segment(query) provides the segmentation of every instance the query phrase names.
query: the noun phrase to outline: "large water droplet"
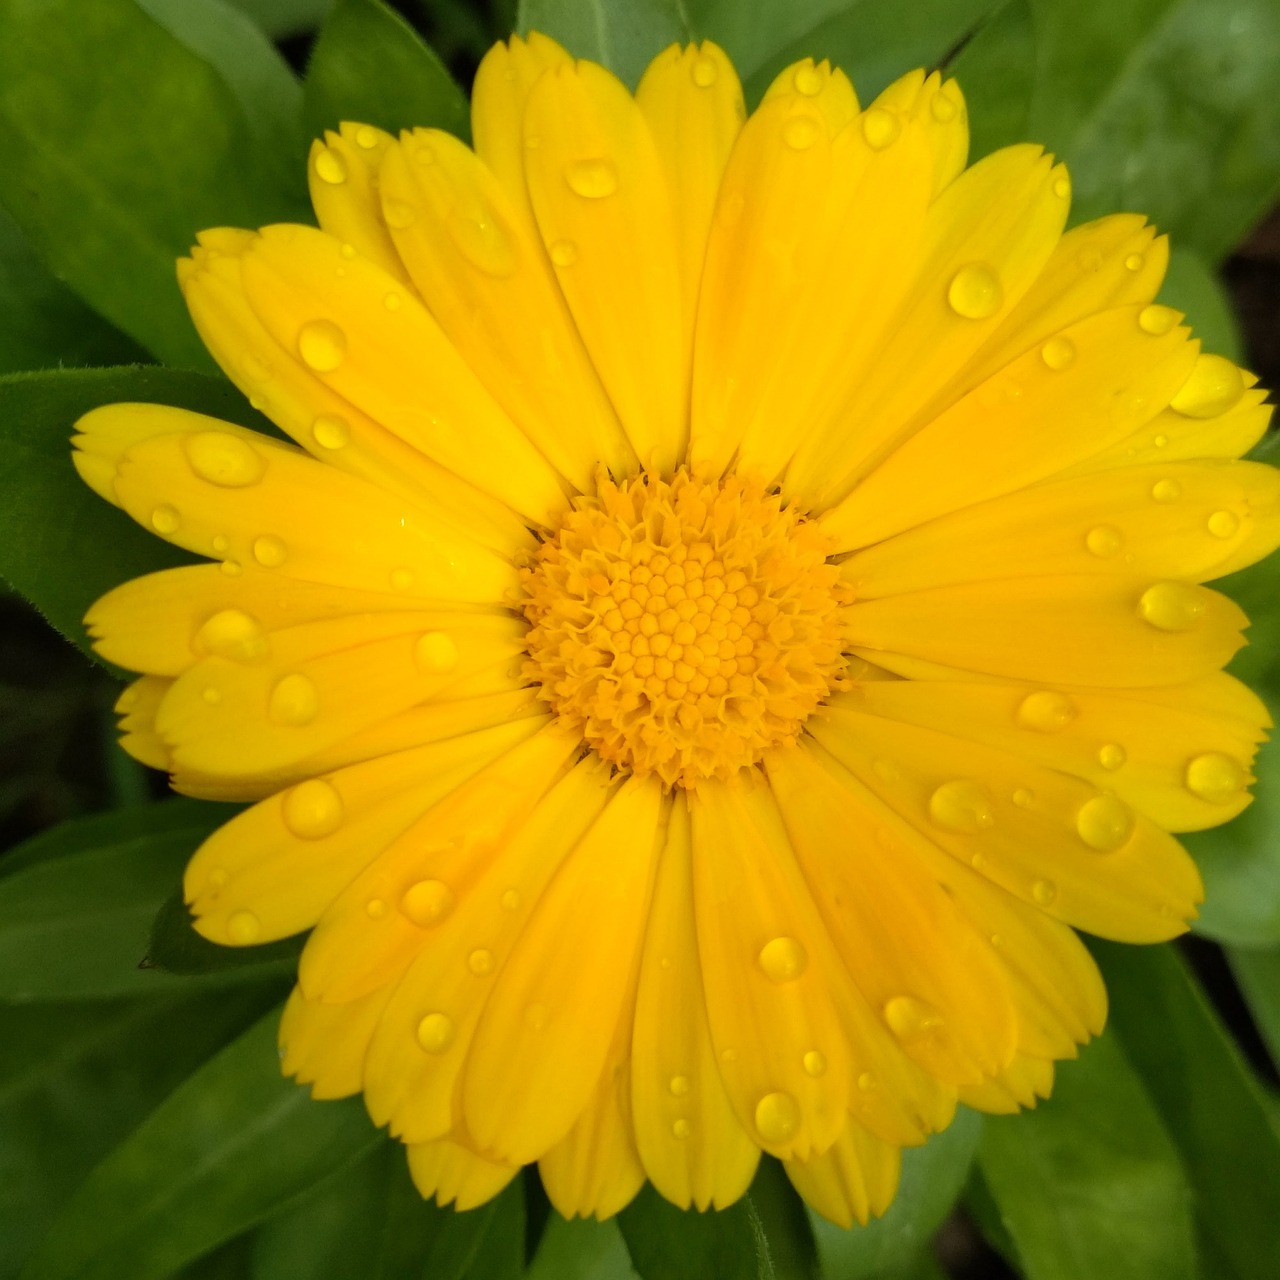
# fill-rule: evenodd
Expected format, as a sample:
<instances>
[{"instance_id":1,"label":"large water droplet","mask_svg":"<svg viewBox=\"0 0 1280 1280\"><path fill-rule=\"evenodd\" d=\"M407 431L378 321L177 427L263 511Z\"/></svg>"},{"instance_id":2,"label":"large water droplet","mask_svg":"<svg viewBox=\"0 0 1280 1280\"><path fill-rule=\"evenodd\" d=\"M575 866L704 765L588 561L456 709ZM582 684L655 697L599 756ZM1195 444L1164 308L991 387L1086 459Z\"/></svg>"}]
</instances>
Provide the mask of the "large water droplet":
<instances>
[{"instance_id":1,"label":"large water droplet","mask_svg":"<svg viewBox=\"0 0 1280 1280\"><path fill-rule=\"evenodd\" d=\"M312 435L317 444L326 449L336 450L344 447L349 443L351 436L350 427L342 418L329 415L324 415L317 418L313 424Z\"/></svg>"},{"instance_id":2,"label":"large water droplet","mask_svg":"<svg viewBox=\"0 0 1280 1280\"><path fill-rule=\"evenodd\" d=\"M1055 732L1062 729L1076 717L1077 709L1073 700L1067 695L1054 691L1043 690L1029 694L1020 704L1017 711L1017 721L1023 727L1046 733Z\"/></svg>"},{"instance_id":3,"label":"large water droplet","mask_svg":"<svg viewBox=\"0 0 1280 1280\"><path fill-rule=\"evenodd\" d=\"M1141 254L1135 253L1127 256L1125 260L1125 266L1127 270L1135 273L1141 270L1145 262L1145 257Z\"/></svg>"},{"instance_id":4,"label":"large water droplet","mask_svg":"<svg viewBox=\"0 0 1280 1280\"><path fill-rule=\"evenodd\" d=\"M933 792L929 800L929 815L938 826L953 832L972 834L980 832L992 826L995 820L987 793L978 782L967 779L958 779L944 783Z\"/></svg>"},{"instance_id":5,"label":"large water droplet","mask_svg":"<svg viewBox=\"0 0 1280 1280\"><path fill-rule=\"evenodd\" d=\"M947 296L949 304L958 315L968 319L979 320L989 318L998 312L1003 302L1003 290L999 277L993 268L986 263L974 262L961 267L956 273L949 286Z\"/></svg>"},{"instance_id":6,"label":"large water droplet","mask_svg":"<svg viewBox=\"0 0 1280 1280\"><path fill-rule=\"evenodd\" d=\"M566 182L574 193L586 199L602 199L611 196L617 191L618 183L617 171L612 161L606 158L591 158L575 161L569 165L565 173Z\"/></svg>"},{"instance_id":7,"label":"large water droplet","mask_svg":"<svg viewBox=\"0 0 1280 1280\"><path fill-rule=\"evenodd\" d=\"M1100 558L1110 558L1119 550L1123 543L1123 538L1120 532L1112 526L1100 525L1090 529L1085 538L1086 547L1090 553Z\"/></svg>"},{"instance_id":8,"label":"large water droplet","mask_svg":"<svg viewBox=\"0 0 1280 1280\"><path fill-rule=\"evenodd\" d=\"M305 365L318 372L331 372L340 366L346 354L347 341L346 334L338 325L328 320L313 320L304 324L299 331L297 341L298 352Z\"/></svg>"},{"instance_id":9,"label":"large water droplet","mask_svg":"<svg viewBox=\"0 0 1280 1280\"><path fill-rule=\"evenodd\" d=\"M452 1020L445 1013L435 1012L423 1017L417 1027L416 1036L418 1043L425 1052L436 1054L445 1051L453 1041L454 1027Z\"/></svg>"},{"instance_id":10,"label":"large water droplet","mask_svg":"<svg viewBox=\"0 0 1280 1280\"><path fill-rule=\"evenodd\" d=\"M266 460L243 439L228 432L209 431L191 434L184 440L184 450L192 469L200 478L219 486L233 488L250 486L261 480L266 471Z\"/></svg>"},{"instance_id":11,"label":"large water droplet","mask_svg":"<svg viewBox=\"0 0 1280 1280\"><path fill-rule=\"evenodd\" d=\"M1158 481L1152 486L1151 495L1154 500L1160 503L1166 504L1176 501L1181 495L1182 491L1181 487L1176 481L1166 478Z\"/></svg>"},{"instance_id":12,"label":"large water droplet","mask_svg":"<svg viewBox=\"0 0 1280 1280\"><path fill-rule=\"evenodd\" d=\"M1178 582L1162 582L1153 585L1144 592L1139 601L1139 615L1149 624L1161 630L1172 632L1188 631L1198 626L1204 615L1205 599L1192 585Z\"/></svg>"},{"instance_id":13,"label":"large water droplet","mask_svg":"<svg viewBox=\"0 0 1280 1280\"><path fill-rule=\"evenodd\" d=\"M419 670L426 676L434 676L447 673L456 667L459 656L456 644L450 636L443 632L436 631L423 634L415 644L414 659Z\"/></svg>"},{"instance_id":14,"label":"large water droplet","mask_svg":"<svg viewBox=\"0 0 1280 1280\"><path fill-rule=\"evenodd\" d=\"M297 837L309 840L319 839L332 834L341 826L344 815L343 802L336 788L325 779L308 779L285 792L282 801L282 815L285 826Z\"/></svg>"},{"instance_id":15,"label":"large water droplet","mask_svg":"<svg viewBox=\"0 0 1280 1280\"><path fill-rule=\"evenodd\" d=\"M803 1055L803 1066L808 1075L815 1078L823 1076L827 1069L827 1061L824 1055L818 1050L810 1050Z\"/></svg>"},{"instance_id":16,"label":"large water droplet","mask_svg":"<svg viewBox=\"0 0 1280 1280\"><path fill-rule=\"evenodd\" d=\"M759 966L768 978L779 983L793 980L803 974L807 965L807 954L803 946L794 938L781 936L773 939L762 948L758 956Z\"/></svg>"},{"instance_id":17,"label":"large water droplet","mask_svg":"<svg viewBox=\"0 0 1280 1280\"><path fill-rule=\"evenodd\" d=\"M1138 316L1138 325L1142 331L1152 336L1162 336L1170 332L1177 324L1181 315L1172 308L1159 304L1152 304L1141 311Z\"/></svg>"},{"instance_id":18,"label":"large water droplet","mask_svg":"<svg viewBox=\"0 0 1280 1280\"><path fill-rule=\"evenodd\" d=\"M451 911L455 901L453 893L449 886L437 879L426 879L410 885L401 898L400 909L407 918L421 927L429 927L443 920Z\"/></svg>"},{"instance_id":19,"label":"large water droplet","mask_svg":"<svg viewBox=\"0 0 1280 1280\"><path fill-rule=\"evenodd\" d=\"M1122 847L1132 835L1135 823L1132 811L1118 798L1108 795L1098 795L1085 802L1078 812L1076 818L1077 833L1087 846L1099 852L1113 852Z\"/></svg>"},{"instance_id":20,"label":"large water droplet","mask_svg":"<svg viewBox=\"0 0 1280 1280\"><path fill-rule=\"evenodd\" d=\"M236 945L248 945L254 943L261 935L261 921L252 911L242 910L232 914L227 922L226 931L229 941Z\"/></svg>"},{"instance_id":21,"label":"large water droplet","mask_svg":"<svg viewBox=\"0 0 1280 1280\"><path fill-rule=\"evenodd\" d=\"M1195 795L1213 804L1230 804L1236 801L1247 785L1248 777L1246 770L1238 761L1227 755L1219 752L1211 752L1197 756L1188 763L1185 775L1185 786Z\"/></svg>"},{"instance_id":22,"label":"large water droplet","mask_svg":"<svg viewBox=\"0 0 1280 1280\"><path fill-rule=\"evenodd\" d=\"M1206 525L1209 532L1215 537L1225 539L1232 537L1238 530L1240 522L1238 517L1232 512L1228 510L1220 510L1212 513L1208 518Z\"/></svg>"},{"instance_id":23,"label":"large water droplet","mask_svg":"<svg viewBox=\"0 0 1280 1280\"><path fill-rule=\"evenodd\" d=\"M292 673L279 680L271 691L268 706L269 719L279 724L297 727L303 726L314 720L319 711L319 698L317 689L311 679L300 673Z\"/></svg>"},{"instance_id":24,"label":"large water droplet","mask_svg":"<svg viewBox=\"0 0 1280 1280\"><path fill-rule=\"evenodd\" d=\"M757 1104L755 1111L755 1120L757 1131L764 1142L774 1144L784 1143L798 1132L801 1121L801 1111L796 1101L790 1094L779 1091L764 1095Z\"/></svg>"},{"instance_id":25,"label":"large water droplet","mask_svg":"<svg viewBox=\"0 0 1280 1280\"><path fill-rule=\"evenodd\" d=\"M1200 419L1215 417L1232 408L1242 397L1245 389L1240 370L1234 363L1224 357L1214 354L1202 353L1198 357L1190 375L1184 385L1172 398L1169 406L1182 415Z\"/></svg>"},{"instance_id":26,"label":"large water droplet","mask_svg":"<svg viewBox=\"0 0 1280 1280\"><path fill-rule=\"evenodd\" d=\"M250 662L262 658L268 651L268 639L263 627L255 618L239 609L227 609L214 614L198 630L195 637L196 648L203 652L241 662Z\"/></svg>"},{"instance_id":27,"label":"large water droplet","mask_svg":"<svg viewBox=\"0 0 1280 1280\"><path fill-rule=\"evenodd\" d=\"M894 113L879 107L871 107L862 115L861 126L864 139L873 150L883 150L893 143L901 132L901 123L899 117Z\"/></svg>"},{"instance_id":28,"label":"large water droplet","mask_svg":"<svg viewBox=\"0 0 1280 1280\"><path fill-rule=\"evenodd\" d=\"M273 535L261 535L254 540L252 549L255 561L264 567L273 568L283 564L287 556L287 550L283 540Z\"/></svg>"},{"instance_id":29,"label":"large water droplet","mask_svg":"<svg viewBox=\"0 0 1280 1280\"><path fill-rule=\"evenodd\" d=\"M180 522L180 517L176 508L168 504L161 504L154 508L151 514L151 524L158 533L166 535L174 532L178 529Z\"/></svg>"},{"instance_id":30,"label":"large water droplet","mask_svg":"<svg viewBox=\"0 0 1280 1280\"><path fill-rule=\"evenodd\" d=\"M357 145L364 149L369 150L376 147L379 139L377 131L371 127L366 125L360 127L355 134L355 138Z\"/></svg>"},{"instance_id":31,"label":"large water droplet","mask_svg":"<svg viewBox=\"0 0 1280 1280\"><path fill-rule=\"evenodd\" d=\"M316 150L313 160L313 167L316 174L322 181L330 185L341 185L347 181L347 168L340 155L330 148L321 146Z\"/></svg>"},{"instance_id":32,"label":"large water droplet","mask_svg":"<svg viewBox=\"0 0 1280 1280\"><path fill-rule=\"evenodd\" d=\"M1127 753L1124 747L1117 743L1106 743L1099 748L1098 759L1101 766L1108 771L1113 771L1123 766L1127 759Z\"/></svg>"},{"instance_id":33,"label":"large water droplet","mask_svg":"<svg viewBox=\"0 0 1280 1280\"><path fill-rule=\"evenodd\" d=\"M1055 371L1060 371L1068 367L1074 360L1076 356L1076 349L1074 343L1064 336L1058 335L1045 342L1041 349L1041 357L1046 366Z\"/></svg>"},{"instance_id":34,"label":"large water droplet","mask_svg":"<svg viewBox=\"0 0 1280 1280\"><path fill-rule=\"evenodd\" d=\"M940 1028L942 1024L942 1016L931 1005L914 997L904 995L891 998L885 1005L883 1011L886 1022L895 1035L904 1040L916 1039Z\"/></svg>"}]
</instances>

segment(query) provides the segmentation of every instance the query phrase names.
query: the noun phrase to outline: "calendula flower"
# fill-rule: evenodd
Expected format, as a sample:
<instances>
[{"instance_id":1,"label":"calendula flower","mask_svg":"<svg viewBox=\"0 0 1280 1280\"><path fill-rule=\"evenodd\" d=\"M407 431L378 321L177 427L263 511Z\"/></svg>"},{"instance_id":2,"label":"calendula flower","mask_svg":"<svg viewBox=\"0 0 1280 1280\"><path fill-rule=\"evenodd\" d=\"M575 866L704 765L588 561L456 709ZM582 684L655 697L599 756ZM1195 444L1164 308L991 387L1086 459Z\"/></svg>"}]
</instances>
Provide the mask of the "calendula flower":
<instances>
[{"instance_id":1,"label":"calendula flower","mask_svg":"<svg viewBox=\"0 0 1280 1280\"><path fill-rule=\"evenodd\" d=\"M474 151L446 133L345 124L312 149L309 172L318 225L206 231L178 273L198 330L228 375L296 444L160 405L109 405L80 420L76 464L92 487L159 535L211 561L125 583L96 604L87 619L104 656L143 675L122 696L126 748L191 795L254 801L195 853L185 891L204 936L237 947L311 930L280 1032L284 1068L324 1099L363 1091L372 1118L405 1142L420 1191L463 1209L489 1198L531 1161L563 1214L613 1214L648 1180L677 1205L725 1206L744 1192L763 1150L780 1158L805 1199L835 1221L865 1220L892 1199L901 1149L948 1125L958 1101L998 1113L1031 1104L1106 1016L1103 984L1075 929L1137 943L1183 932L1202 891L1194 865L1171 833L1211 826L1241 811L1267 712L1223 667L1241 643L1241 610L1201 584L1256 560L1280 542L1278 473L1240 458L1267 427L1262 392L1155 303L1167 246L1138 216L1117 215L1067 231L1068 174L1033 145L1003 149L967 169L966 107L956 84L915 71L862 109L843 74L808 60L784 70L748 120L734 68L714 45L666 50L631 95L609 72L536 35L491 50L474 86Z\"/></svg>"}]
</instances>

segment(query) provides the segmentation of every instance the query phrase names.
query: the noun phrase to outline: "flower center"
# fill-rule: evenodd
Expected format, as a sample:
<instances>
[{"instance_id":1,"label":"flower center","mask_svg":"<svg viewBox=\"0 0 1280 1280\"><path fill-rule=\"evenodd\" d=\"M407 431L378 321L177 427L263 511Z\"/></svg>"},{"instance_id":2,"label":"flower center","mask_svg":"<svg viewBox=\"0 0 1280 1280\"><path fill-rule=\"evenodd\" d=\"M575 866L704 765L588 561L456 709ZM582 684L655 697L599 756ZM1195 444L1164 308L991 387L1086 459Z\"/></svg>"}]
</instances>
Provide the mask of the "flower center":
<instances>
[{"instance_id":1,"label":"flower center","mask_svg":"<svg viewBox=\"0 0 1280 1280\"><path fill-rule=\"evenodd\" d=\"M843 675L840 612L852 596L826 558L831 545L817 527L759 486L736 476L708 484L681 470L669 482L646 474L617 484L602 479L596 498L582 498L522 574L528 622L526 677L541 686L541 697L604 759L641 777L656 772L668 786L694 787L704 777L728 778L773 746L793 741L804 721Z\"/></svg>"}]
</instances>

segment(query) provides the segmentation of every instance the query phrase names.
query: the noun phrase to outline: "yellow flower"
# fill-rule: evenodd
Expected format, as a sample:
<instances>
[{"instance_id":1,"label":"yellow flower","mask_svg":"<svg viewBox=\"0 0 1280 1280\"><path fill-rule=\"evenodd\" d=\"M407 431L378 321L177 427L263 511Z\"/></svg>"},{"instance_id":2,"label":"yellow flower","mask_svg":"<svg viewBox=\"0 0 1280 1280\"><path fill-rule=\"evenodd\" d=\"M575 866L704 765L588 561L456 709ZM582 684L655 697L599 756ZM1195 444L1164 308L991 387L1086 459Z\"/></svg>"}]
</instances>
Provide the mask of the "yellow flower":
<instances>
[{"instance_id":1,"label":"yellow flower","mask_svg":"<svg viewBox=\"0 0 1280 1280\"><path fill-rule=\"evenodd\" d=\"M185 889L203 935L236 946L312 930L281 1028L284 1067L324 1099L363 1091L372 1118L404 1141L421 1192L469 1208L534 1161L562 1213L614 1214L647 1179L677 1205L723 1206L743 1194L762 1150L780 1157L806 1200L835 1221L865 1220L892 1199L901 1149L948 1125L958 1100L997 1113L1033 1103L1106 1016L1100 977L1073 929L1140 943L1174 937L1194 915L1201 881L1173 832L1212 826L1242 810L1266 710L1222 668L1242 642L1240 609L1201 584L1260 558L1280 541L1280 488L1274 469L1240 460L1268 422L1254 379L1198 345L1156 296L1168 250L1139 216L1119 215L1066 231L1069 179L1038 147L1009 147L966 169L966 113L958 87L916 71L861 110L843 74L807 60L784 71L748 121L734 69L714 45L665 51L632 96L606 71L535 35L491 50L474 86L474 151L435 129L391 136L349 123L312 149L309 172L319 226L207 231L178 272L197 327L229 377L301 447L162 405L109 405L80 421L76 464L94 489L167 539L213 561L124 584L88 616L102 654L143 675L121 698L126 748L192 795L258 801L210 838L190 862Z\"/></svg>"}]
</instances>

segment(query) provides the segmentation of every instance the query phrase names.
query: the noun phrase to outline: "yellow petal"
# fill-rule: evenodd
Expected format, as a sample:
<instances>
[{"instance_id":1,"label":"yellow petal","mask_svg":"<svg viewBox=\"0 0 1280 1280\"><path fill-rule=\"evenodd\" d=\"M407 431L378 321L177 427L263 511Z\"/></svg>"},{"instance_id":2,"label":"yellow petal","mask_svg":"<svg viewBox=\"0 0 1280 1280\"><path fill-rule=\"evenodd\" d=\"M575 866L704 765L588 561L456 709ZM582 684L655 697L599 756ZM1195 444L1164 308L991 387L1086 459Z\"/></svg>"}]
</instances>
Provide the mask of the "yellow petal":
<instances>
[{"instance_id":1,"label":"yellow petal","mask_svg":"<svg viewBox=\"0 0 1280 1280\"><path fill-rule=\"evenodd\" d=\"M398 210L393 233L399 251L431 312L473 371L525 433L542 447L552 464L580 490L588 491L602 462L616 475L636 470L636 460L579 337L537 233L479 158L459 141L438 130L417 130L391 149L382 170L382 193L389 206Z\"/></svg>"},{"instance_id":2,"label":"yellow petal","mask_svg":"<svg viewBox=\"0 0 1280 1280\"><path fill-rule=\"evenodd\" d=\"M810 105L821 115L828 133L836 134L852 121L860 108L853 85L841 69L832 67L826 60L816 64L812 58L805 58L783 68L775 77L763 97L761 105L781 99L793 102L799 99L812 99Z\"/></svg>"},{"instance_id":3,"label":"yellow petal","mask_svg":"<svg viewBox=\"0 0 1280 1280\"><path fill-rule=\"evenodd\" d=\"M408 279L384 219L378 189L378 172L388 148L395 144L391 135L370 125L344 122L337 132L326 131L324 139L313 142L308 163L308 181L312 204L321 229L352 248L407 284Z\"/></svg>"},{"instance_id":4,"label":"yellow petal","mask_svg":"<svg viewBox=\"0 0 1280 1280\"><path fill-rule=\"evenodd\" d=\"M169 769L172 763L171 751L155 730L155 720L158 709L171 685L171 681L151 676L145 676L133 682L124 689L115 703L114 710L121 715L120 728L122 734L120 745L131 756L143 764L156 769Z\"/></svg>"},{"instance_id":5,"label":"yellow petal","mask_svg":"<svg viewBox=\"0 0 1280 1280\"><path fill-rule=\"evenodd\" d=\"M434 1199L442 1208L451 1204L460 1212L470 1210L492 1199L519 1173L519 1166L488 1159L449 1139L440 1139L433 1142L409 1145L407 1149L409 1170L415 1185L424 1199Z\"/></svg>"},{"instance_id":6,"label":"yellow petal","mask_svg":"<svg viewBox=\"0 0 1280 1280\"><path fill-rule=\"evenodd\" d=\"M520 808L495 848L457 838L461 851L423 852L424 839L404 843L349 892L320 927L325 930L310 968L304 952L304 980L323 982L330 993L345 984L377 981L381 974L403 975L372 1045L366 1078L366 1102L375 1121L410 1143L444 1136L462 1124L460 1094L462 1075L475 1032L491 992L549 880L607 803L612 789L597 762L584 761L547 790L544 775L523 782ZM430 818L426 830L447 837L454 831L473 832L478 820L455 804L453 825L441 825L451 812ZM391 904L393 915L369 926L358 910L369 893ZM485 794L475 797L483 813Z\"/></svg>"},{"instance_id":7,"label":"yellow petal","mask_svg":"<svg viewBox=\"0 0 1280 1280\"><path fill-rule=\"evenodd\" d=\"M741 86L735 68L721 49L709 40L699 45L671 46L650 63L636 91L636 100L648 125L672 195L679 246L679 265L687 332L692 332L711 220L725 167L745 116Z\"/></svg>"},{"instance_id":8,"label":"yellow petal","mask_svg":"<svg viewBox=\"0 0 1280 1280\"><path fill-rule=\"evenodd\" d=\"M690 825L686 801L678 795L674 802L650 910L638 988L631 1060L631 1100L637 1149L648 1178L663 1196L682 1208L724 1208L744 1194L757 1168L760 1152L734 1114L720 1074L709 1031L694 919Z\"/></svg>"},{"instance_id":9,"label":"yellow petal","mask_svg":"<svg viewBox=\"0 0 1280 1280\"><path fill-rule=\"evenodd\" d=\"M183 893L197 919L198 932L226 946L269 941L308 929L369 863L443 798L537 732L538 721L519 721L442 742L376 759L303 781L235 816L202 844L187 866Z\"/></svg>"},{"instance_id":10,"label":"yellow petal","mask_svg":"<svg viewBox=\"0 0 1280 1280\"><path fill-rule=\"evenodd\" d=\"M877 97L867 110L885 112L894 117L916 118L925 123L933 157L933 193L937 194L963 172L968 157L969 139L967 108L961 89L955 80L943 81L938 71L927 74L922 70L913 70L890 85ZM893 123L873 117L872 129L891 129Z\"/></svg>"},{"instance_id":11,"label":"yellow petal","mask_svg":"<svg viewBox=\"0 0 1280 1280\"><path fill-rule=\"evenodd\" d=\"M1013 1114L1024 1108L1035 1108L1039 1099L1050 1097L1054 1078L1054 1066L1051 1061L1021 1054L999 1077L975 1086L967 1086L961 1090L962 1101L968 1106L993 1114Z\"/></svg>"},{"instance_id":12,"label":"yellow petal","mask_svg":"<svg viewBox=\"0 0 1280 1280\"><path fill-rule=\"evenodd\" d=\"M597 64L582 62L548 69L530 93L524 124L526 177L535 215L574 321L641 464L670 472L685 451L687 436L690 339L679 274L679 246L670 194L652 136L637 104L618 80Z\"/></svg>"},{"instance_id":13,"label":"yellow petal","mask_svg":"<svg viewBox=\"0 0 1280 1280\"><path fill-rule=\"evenodd\" d=\"M849 1229L855 1221L861 1224L884 1213L896 1193L900 1171L900 1149L881 1141L851 1119L829 1150L806 1161L788 1160L784 1165L788 1178L810 1207L841 1228Z\"/></svg>"},{"instance_id":14,"label":"yellow petal","mask_svg":"<svg viewBox=\"0 0 1280 1280\"><path fill-rule=\"evenodd\" d=\"M296 985L284 1007L279 1033L282 1072L299 1083L311 1085L311 1096L318 1100L338 1099L358 1093L361 1087L364 1057L370 1040L390 994L390 988L381 988L358 1000L343 1004L327 1004L307 999Z\"/></svg>"},{"instance_id":15,"label":"yellow petal","mask_svg":"<svg viewBox=\"0 0 1280 1280\"><path fill-rule=\"evenodd\" d=\"M1115 797L1074 778L965 739L870 715L848 695L837 695L824 718L810 720L811 732L854 776L936 844L1021 899L1078 928L1121 941L1158 941L1183 933L1203 893L1196 867L1177 841Z\"/></svg>"}]
</instances>

